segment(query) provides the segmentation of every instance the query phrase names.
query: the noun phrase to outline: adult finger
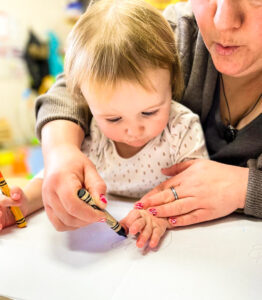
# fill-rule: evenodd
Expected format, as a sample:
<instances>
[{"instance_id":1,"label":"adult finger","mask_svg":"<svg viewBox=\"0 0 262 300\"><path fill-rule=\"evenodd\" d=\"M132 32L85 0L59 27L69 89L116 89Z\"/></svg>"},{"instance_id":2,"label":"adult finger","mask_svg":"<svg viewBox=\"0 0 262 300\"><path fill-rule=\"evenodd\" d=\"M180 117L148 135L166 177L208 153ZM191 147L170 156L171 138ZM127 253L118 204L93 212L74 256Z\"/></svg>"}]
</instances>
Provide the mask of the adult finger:
<instances>
[{"instance_id":1,"label":"adult finger","mask_svg":"<svg viewBox=\"0 0 262 300\"><path fill-rule=\"evenodd\" d=\"M85 187L96 201L98 206L103 209L107 208L106 207L107 201L105 197L106 191L106 184L98 173L94 165L90 162L85 166L84 173L84 181Z\"/></svg>"},{"instance_id":2,"label":"adult finger","mask_svg":"<svg viewBox=\"0 0 262 300\"><path fill-rule=\"evenodd\" d=\"M184 215L177 216L171 217L169 218L169 222L173 228L174 227L186 226L203 222L211 220L214 218L210 212L204 209L198 209L196 210L191 212Z\"/></svg>"},{"instance_id":3,"label":"adult finger","mask_svg":"<svg viewBox=\"0 0 262 300\"><path fill-rule=\"evenodd\" d=\"M156 194L154 194L150 196L145 199L142 199L134 204L134 208L139 209L146 209L150 207L153 207L166 204L174 201L175 200L175 196L170 187ZM175 186L174 188L177 195L178 199L181 199L189 196L188 189L182 188L180 187L182 186Z\"/></svg>"},{"instance_id":4,"label":"adult finger","mask_svg":"<svg viewBox=\"0 0 262 300\"><path fill-rule=\"evenodd\" d=\"M160 192L164 190L164 186L163 183L160 183L160 184L151 190L142 197L139 201L135 202L134 206L135 205L137 204L135 203L141 202L142 200L142 202L146 201L149 197Z\"/></svg>"},{"instance_id":5,"label":"adult finger","mask_svg":"<svg viewBox=\"0 0 262 300\"><path fill-rule=\"evenodd\" d=\"M61 232L64 231L68 231L77 229L77 227L69 226L66 225L57 218L53 212L52 208L50 206L46 205L45 208L46 213L51 223L52 223L56 230Z\"/></svg>"},{"instance_id":6,"label":"adult finger","mask_svg":"<svg viewBox=\"0 0 262 300\"><path fill-rule=\"evenodd\" d=\"M87 222L83 220L77 218L69 214L68 213L61 204L61 202L57 201L53 201L49 206L56 218L60 220L60 222L66 226L67 227L72 227L76 228L83 227L87 225Z\"/></svg>"},{"instance_id":7,"label":"adult finger","mask_svg":"<svg viewBox=\"0 0 262 300\"><path fill-rule=\"evenodd\" d=\"M138 202L141 202L141 200L144 204L152 195L156 195L156 194L161 192L171 187L176 187L180 185L181 185L182 181L184 184L184 179L182 175L182 174L177 175L179 176L172 177L165 181L161 183L156 187L152 190L143 196Z\"/></svg>"},{"instance_id":8,"label":"adult finger","mask_svg":"<svg viewBox=\"0 0 262 300\"><path fill-rule=\"evenodd\" d=\"M186 214L197 209L200 209L199 203L195 198L191 197L187 198L185 198L181 200L177 200L157 207L155 207L148 209L149 212L155 216L160 217L164 217L177 216L181 215Z\"/></svg>"},{"instance_id":9,"label":"adult finger","mask_svg":"<svg viewBox=\"0 0 262 300\"><path fill-rule=\"evenodd\" d=\"M75 188L68 186L70 185L65 185L65 188L60 191L60 189L58 186L57 191L50 189L44 193L43 189L43 198L45 207L48 205L52 210L53 214L63 224L67 227L75 227L77 228L85 226L88 224L93 223L105 216L101 211L95 210L89 206L77 197L72 191ZM48 194L49 198L45 199L45 194ZM56 224L53 225L57 228L59 226ZM55 218L52 219L56 220Z\"/></svg>"},{"instance_id":10,"label":"adult finger","mask_svg":"<svg viewBox=\"0 0 262 300\"><path fill-rule=\"evenodd\" d=\"M189 160L187 161L175 164L172 166L168 168L165 168L161 169L161 171L164 175L169 176L174 176L182 172L196 162L198 160Z\"/></svg>"},{"instance_id":11,"label":"adult finger","mask_svg":"<svg viewBox=\"0 0 262 300\"><path fill-rule=\"evenodd\" d=\"M78 198L77 193L81 187L81 183L79 179L73 174L70 180L58 186L57 191L49 191L53 196L52 201L47 202L55 211L56 216L64 223L70 226L76 226L76 223L70 223L73 219L70 218L73 217L76 219L79 219L79 225L85 223L83 224L88 224L96 222L100 219L104 217L104 215L100 210L95 210ZM56 202L55 198L58 198Z\"/></svg>"}]
</instances>

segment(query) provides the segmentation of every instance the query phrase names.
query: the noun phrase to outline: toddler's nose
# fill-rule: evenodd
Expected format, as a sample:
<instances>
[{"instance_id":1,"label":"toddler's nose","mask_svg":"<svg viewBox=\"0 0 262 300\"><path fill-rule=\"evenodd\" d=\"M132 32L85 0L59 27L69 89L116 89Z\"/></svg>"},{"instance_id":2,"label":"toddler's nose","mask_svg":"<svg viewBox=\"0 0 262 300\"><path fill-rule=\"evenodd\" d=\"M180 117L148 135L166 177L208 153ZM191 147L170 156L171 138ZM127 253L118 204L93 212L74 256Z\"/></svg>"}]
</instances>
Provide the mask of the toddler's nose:
<instances>
[{"instance_id":1,"label":"toddler's nose","mask_svg":"<svg viewBox=\"0 0 262 300\"><path fill-rule=\"evenodd\" d=\"M142 132L143 134L144 128L143 126L136 125L132 125L130 126L126 129L127 136L128 135L133 137L137 137L141 136Z\"/></svg>"}]
</instances>

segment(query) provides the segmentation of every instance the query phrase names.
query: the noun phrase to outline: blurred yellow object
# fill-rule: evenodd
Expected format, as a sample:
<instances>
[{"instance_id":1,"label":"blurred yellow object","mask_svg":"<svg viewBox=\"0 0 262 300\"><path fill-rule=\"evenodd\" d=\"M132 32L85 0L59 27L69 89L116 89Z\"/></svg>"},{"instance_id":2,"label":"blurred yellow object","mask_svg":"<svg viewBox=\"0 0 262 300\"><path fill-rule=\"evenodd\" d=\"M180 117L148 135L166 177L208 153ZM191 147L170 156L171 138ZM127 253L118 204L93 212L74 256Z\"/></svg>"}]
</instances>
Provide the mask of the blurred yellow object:
<instances>
[{"instance_id":1,"label":"blurred yellow object","mask_svg":"<svg viewBox=\"0 0 262 300\"><path fill-rule=\"evenodd\" d=\"M15 155L13 151L0 151L0 170L5 174L7 174L7 176L12 176L13 174L12 167L14 160Z\"/></svg>"},{"instance_id":2,"label":"blurred yellow object","mask_svg":"<svg viewBox=\"0 0 262 300\"><path fill-rule=\"evenodd\" d=\"M144 0L149 3L155 7L160 10L164 10L168 5L173 4L179 2L188 1L186 0Z\"/></svg>"},{"instance_id":3,"label":"blurred yellow object","mask_svg":"<svg viewBox=\"0 0 262 300\"><path fill-rule=\"evenodd\" d=\"M10 141L12 137L12 133L10 124L9 123L5 118L1 118L0 121L0 144L2 144Z\"/></svg>"},{"instance_id":4,"label":"blurred yellow object","mask_svg":"<svg viewBox=\"0 0 262 300\"><path fill-rule=\"evenodd\" d=\"M55 78L53 77L54 76L49 75L45 76L42 80L41 84L38 90L39 95L40 94L42 94L46 93L53 84L55 82Z\"/></svg>"},{"instance_id":5,"label":"blurred yellow object","mask_svg":"<svg viewBox=\"0 0 262 300\"><path fill-rule=\"evenodd\" d=\"M0 166L4 165L8 165L13 163L15 158L14 152L10 151L1 151L0 154Z\"/></svg>"},{"instance_id":6,"label":"blurred yellow object","mask_svg":"<svg viewBox=\"0 0 262 300\"><path fill-rule=\"evenodd\" d=\"M0 151L0 170L4 173L5 173L7 177L16 176L28 176L29 172L29 169L27 163L27 153L26 149L22 148L18 148L20 149L16 149L7 151Z\"/></svg>"}]
</instances>

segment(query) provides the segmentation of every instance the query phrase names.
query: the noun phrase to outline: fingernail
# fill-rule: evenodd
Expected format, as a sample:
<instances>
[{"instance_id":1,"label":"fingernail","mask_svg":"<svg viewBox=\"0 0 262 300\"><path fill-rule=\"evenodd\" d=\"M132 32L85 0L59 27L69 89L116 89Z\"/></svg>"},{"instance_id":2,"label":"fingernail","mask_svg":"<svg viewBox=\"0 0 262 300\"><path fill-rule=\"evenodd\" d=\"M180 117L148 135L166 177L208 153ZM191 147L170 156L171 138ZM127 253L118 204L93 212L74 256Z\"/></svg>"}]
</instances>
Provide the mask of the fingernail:
<instances>
[{"instance_id":1,"label":"fingernail","mask_svg":"<svg viewBox=\"0 0 262 300\"><path fill-rule=\"evenodd\" d=\"M14 193L10 195L12 196L11 197L16 200L20 199L20 194L18 193Z\"/></svg>"},{"instance_id":2,"label":"fingernail","mask_svg":"<svg viewBox=\"0 0 262 300\"><path fill-rule=\"evenodd\" d=\"M102 194L100 195L100 199L103 203L107 204L107 202L106 198L104 194Z\"/></svg>"},{"instance_id":3,"label":"fingernail","mask_svg":"<svg viewBox=\"0 0 262 300\"><path fill-rule=\"evenodd\" d=\"M144 206L143 205L141 202L139 202L135 204L134 208L137 209L143 209Z\"/></svg>"},{"instance_id":4,"label":"fingernail","mask_svg":"<svg viewBox=\"0 0 262 300\"><path fill-rule=\"evenodd\" d=\"M174 225L176 224L176 219L171 217L170 219L169 217L169 220L173 226Z\"/></svg>"},{"instance_id":5,"label":"fingernail","mask_svg":"<svg viewBox=\"0 0 262 300\"><path fill-rule=\"evenodd\" d=\"M149 212L154 216L158 215L157 214L157 212L155 208L151 208L150 210L149 208Z\"/></svg>"},{"instance_id":6,"label":"fingernail","mask_svg":"<svg viewBox=\"0 0 262 300\"><path fill-rule=\"evenodd\" d=\"M105 223L106 222L106 218L102 218L97 222Z\"/></svg>"}]
</instances>

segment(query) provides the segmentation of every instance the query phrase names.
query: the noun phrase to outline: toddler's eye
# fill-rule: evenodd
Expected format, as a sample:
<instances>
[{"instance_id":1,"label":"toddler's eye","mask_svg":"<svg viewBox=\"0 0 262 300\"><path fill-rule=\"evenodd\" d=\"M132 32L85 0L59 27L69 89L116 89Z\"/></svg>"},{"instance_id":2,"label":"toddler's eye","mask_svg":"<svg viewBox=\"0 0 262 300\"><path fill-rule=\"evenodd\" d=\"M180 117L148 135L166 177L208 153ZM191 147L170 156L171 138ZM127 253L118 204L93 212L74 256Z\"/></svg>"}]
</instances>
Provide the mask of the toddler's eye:
<instances>
[{"instance_id":1,"label":"toddler's eye","mask_svg":"<svg viewBox=\"0 0 262 300\"><path fill-rule=\"evenodd\" d=\"M158 111L159 110L153 110L155 111L147 112L142 112L142 115L148 116L156 114Z\"/></svg>"},{"instance_id":2,"label":"toddler's eye","mask_svg":"<svg viewBox=\"0 0 262 300\"><path fill-rule=\"evenodd\" d=\"M121 117L116 117L118 118L106 119L106 121L114 123L119 121L120 119L121 121Z\"/></svg>"}]
</instances>

